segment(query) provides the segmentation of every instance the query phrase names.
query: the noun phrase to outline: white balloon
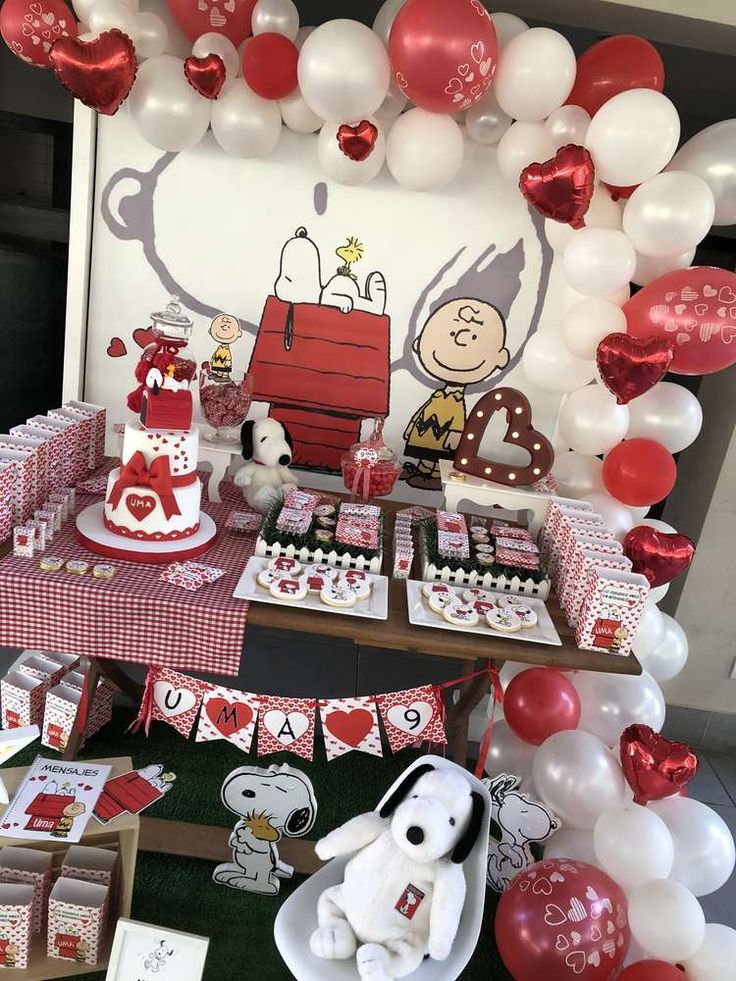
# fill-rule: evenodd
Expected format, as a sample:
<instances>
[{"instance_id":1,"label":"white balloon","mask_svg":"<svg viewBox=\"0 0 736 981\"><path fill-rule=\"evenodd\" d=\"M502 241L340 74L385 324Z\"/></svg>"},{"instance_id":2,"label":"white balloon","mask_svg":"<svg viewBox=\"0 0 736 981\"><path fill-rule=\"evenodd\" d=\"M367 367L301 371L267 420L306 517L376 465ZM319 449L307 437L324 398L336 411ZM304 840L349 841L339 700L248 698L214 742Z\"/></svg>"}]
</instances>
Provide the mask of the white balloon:
<instances>
[{"instance_id":1,"label":"white balloon","mask_svg":"<svg viewBox=\"0 0 736 981\"><path fill-rule=\"evenodd\" d=\"M510 125L500 139L497 150L497 165L501 175L517 184L523 169L533 162L542 162L551 158L555 152L551 137L542 123L517 122Z\"/></svg>"},{"instance_id":2,"label":"white balloon","mask_svg":"<svg viewBox=\"0 0 736 981\"><path fill-rule=\"evenodd\" d=\"M265 156L274 149L281 135L281 116L277 101L263 99L254 93L243 79L238 78L226 83L218 99L212 105L212 129L215 139L225 152L232 156L248 158Z\"/></svg>"},{"instance_id":3,"label":"white balloon","mask_svg":"<svg viewBox=\"0 0 736 981\"><path fill-rule=\"evenodd\" d=\"M300 27L294 40L294 44L300 52L305 40L316 30L315 26L308 25Z\"/></svg>"},{"instance_id":4,"label":"white balloon","mask_svg":"<svg viewBox=\"0 0 736 981\"><path fill-rule=\"evenodd\" d=\"M373 31L378 35L385 46L387 46L391 28L396 17L401 7L403 6L404 0L384 0L373 22Z\"/></svg>"},{"instance_id":5,"label":"white balloon","mask_svg":"<svg viewBox=\"0 0 736 981\"><path fill-rule=\"evenodd\" d=\"M462 165L464 154L464 141L461 129L451 116L432 113L417 107L401 115L396 121L388 134L386 150L387 165L397 183L406 188L422 191L431 191L445 186L456 176ZM432 147L432 153L427 152L427 147Z\"/></svg>"},{"instance_id":6,"label":"white balloon","mask_svg":"<svg viewBox=\"0 0 736 981\"><path fill-rule=\"evenodd\" d=\"M324 121L311 110L304 100L298 88L288 96L278 102L284 124L292 131L303 134L315 132L322 127Z\"/></svg>"},{"instance_id":7,"label":"white balloon","mask_svg":"<svg viewBox=\"0 0 736 981\"><path fill-rule=\"evenodd\" d=\"M613 293L628 284L635 270L636 256L630 241L622 231L608 228L586 228L581 229L572 237L563 254L563 264L566 277L572 287L585 295L603 297Z\"/></svg>"},{"instance_id":8,"label":"white balloon","mask_svg":"<svg viewBox=\"0 0 736 981\"><path fill-rule=\"evenodd\" d=\"M165 53L185 60L191 53L191 48L192 42L183 32L174 18L168 6L164 3L156 7L156 13L167 27L168 37Z\"/></svg>"},{"instance_id":9,"label":"white balloon","mask_svg":"<svg viewBox=\"0 0 736 981\"><path fill-rule=\"evenodd\" d=\"M583 454L594 456L608 452L625 437L629 424L629 408L625 405L619 405L614 397L603 385L595 384L579 389L567 395L558 414L558 427L560 436L573 451Z\"/></svg>"},{"instance_id":10,"label":"white balloon","mask_svg":"<svg viewBox=\"0 0 736 981\"><path fill-rule=\"evenodd\" d=\"M605 492L602 476L602 461L595 457L569 451L555 454L552 472L558 486L560 494L565 497L578 498L588 494Z\"/></svg>"},{"instance_id":11,"label":"white balloon","mask_svg":"<svg viewBox=\"0 0 736 981\"><path fill-rule=\"evenodd\" d=\"M584 145L585 138L591 119L590 115L584 108L574 105L563 105L551 113L544 124L549 131L556 148L571 144Z\"/></svg>"},{"instance_id":12,"label":"white balloon","mask_svg":"<svg viewBox=\"0 0 736 981\"><path fill-rule=\"evenodd\" d=\"M326 122L320 131L317 147L318 160L321 168L326 175L339 183L350 186L355 186L367 183L374 179L382 168L386 153L386 141L383 130L374 118L370 120L378 128L378 136L368 157L362 161L356 161L345 155L340 148L337 141L338 123Z\"/></svg>"},{"instance_id":13,"label":"white balloon","mask_svg":"<svg viewBox=\"0 0 736 981\"><path fill-rule=\"evenodd\" d=\"M635 888L629 895L628 918L632 936L652 958L664 960L670 963L682 962L692 956L702 944L705 934L705 920L701 906L691 892L679 883L664 879L654 879Z\"/></svg>"},{"instance_id":14,"label":"white balloon","mask_svg":"<svg viewBox=\"0 0 736 981\"><path fill-rule=\"evenodd\" d=\"M492 87L480 100L468 109L465 119L466 130L471 139L481 144L496 145L512 124L512 120L499 106Z\"/></svg>"},{"instance_id":15,"label":"white balloon","mask_svg":"<svg viewBox=\"0 0 736 981\"><path fill-rule=\"evenodd\" d=\"M543 27L536 27L525 31L512 38L501 52L494 80L494 86L499 105L512 118L527 122L536 122L544 119L564 103L573 87L576 71L576 61L574 52L568 41L559 32Z\"/></svg>"},{"instance_id":16,"label":"white balloon","mask_svg":"<svg viewBox=\"0 0 736 981\"><path fill-rule=\"evenodd\" d=\"M729 879L736 863L736 851L733 838L728 826L718 813L703 803L692 798L675 795L662 800L655 801L648 805L666 824L671 834L674 845L674 862L670 875L671 879L682 884L696 896L709 895L723 886Z\"/></svg>"},{"instance_id":17,"label":"white balloon","mask_svg":"<svg viewBox=\"0 0 736 981\"><path fill-rule=\"evenodd\" d=\"M639 507L628 505L627 506L635 522L635 525L640 523L641 519L645 518L648 513L651 509L651 506L643 506Z\"/></svg>"},{"instance_id":18,"label":"white balloon","mask_svg":"<svg viewBox=\"0 0 736 981\"><path fill-rule=\"evenodd\" d=\"M489 752L484 765L486 773L491 776L495 776L503 772L523 778L530 774L537 747L523 741L513 732L503 719L494 724L493 735Z\"/></svg>"},{"instance_id":19,"label":"white balloon","mask_svg":"<svg viewBox=\"0 0 736 981\"><path fill-rule=\"evenodd\" d=\"M656 175L643 183L634 191L625 206L623 216L623 228L638 253L654 257L676 256L698 245L712 227L715 208L713 195L707 183L701 177L682 171L669 171Z\"/></svg>"},{"instance_id":20,"label":"white balloon","mask_svg":"<svg viewBox=\"0 0 736 981\"><path fill-rule=\"evenodd\" d=\"M637 523L648 526L668 534L672 534L676 533L676 529L668 523L660 519L646 518Z\"/></svg>"},{"instance_id":21,"label":"white balloon","mask_svg":"<svg viewBox=\"0 0 736 981\"><path fill-rule=\"evenodd\" d=\"M162 54L166 51L169 39L167 25L158 15L148 11L141 11L135 17L135 28L133 38L137 58L141 60Z\"/></svg>"},{"instance_id":22,"label":"white balloon","mask_svg":"<svg viewBox=\"0 0 736 981\"><path fill-rule=\"evenodd\" d=\"M559 829L546 844L544 848L544 856L546 860L566 858L590 864L595 867L599 866L594 847L593 833L588 830L579 830L565 825Z\"/></svg>"},{"instance_id":23,"label":"white balloon","mask_svg":"<svg viewBox=\"0 0 736 981\"><path fill-rule=\"evenodd\" d=\"M633 804L609 810L598 819L593 832L595 853L600 866L619 886L628 891L653 879L667 879L673 866L674 850L672 838L664 821L648 808Z\"/></svg>"},{"instance_id":24,"label":"white balloon","mask_svg":"<svg viewBox=\"0 0 736 981\"><path fill-rule=\"evenodd\" d=\"M634 525L633 517L627 507L607 493L586 494L585 499L589 501L604 520L607 527L619 541L623 541L624 538Z\"/></svg>"},{"instance_id":25,"label":"white balloon","mask_svg":"<svg viewBox=\"0 0 736 981\"><path fill-rule=\"evenodd\" d=\"M665 626L663 615L656 605L648 600L642 612L633 642L633 652L640 661L656 649L664 638Z\"/></svg>"},{"instance_id":26,"label":"white balloon","mask_svg":"<svg viewBox=\"0 0 736 981\"><path fill-rule=\"evenodd\" d=\"M227 80L231 80L239 75L241 64L241 58L235 45L225 35L214 32L208 32L197 38L192 47L192 55L199 58L205 57L210 54L216 54L221 58L225 66Z\"/></svg>"},{"instance_id":27,"label":"white balloon","mask_svg":"<svg viewBox=\"0 0 736 981\"><path fill-rule=\"evenodd\" d=\"M533 665L510 661L505 661L499 672L499 678L502 689L504 692L513 678L524 671L530 669Z\"/></svg>"},{"instance_id":28,"label":"white balloon","mask_svg":"<svg viewBox=\"0 0 736 981\"><path fill-rule=\"evenodd\" d=\"M251 25L253 36L265 33L278 33L293 41L296 37L299 29L299 16L297 8L292 0L257 0L252 12Z\"/></svg>"},{"instance_id":29,"label":"white balloon","mask_svg":"<svg viewBox=\"0 0 736 981\"><path fill-rule=\"evenodd\" d=\"M536 750L532 770L534 783L541 797L566 824L574 828L592 830L601 814L623 803L625 783L620 765L608 748L595 736L582 730L567 730L552 735Z\"/></svg>"},{"instance_id":30,"label":"white balloon","mask_svg":"<svg viewBox=\"0 0 736 981\"><path fill-rule=\"evenodd\" d=\"M662 613L664 628L663 638L653 649L640 653L635 646L634 651L641 664L643 669L650 673L657 682L662 683L670 680L677 676L684 668L688 658L689 648L686 634L675 620L666 613Z\"/></svg>"},{"instance_id":31,"label":"white balloon","mask_svg":"<svg viewBox=\"0 0 736 981\"><path fill-rule=\"evenodd\" d=\"M516 15L504 12L498 12L490 14L490 18L494 25L498 44L498 50L501 51L513 38L529 29L528 24Z\"/></svg>"},{"instance_id":32,"label":"white balloon","mask_svg":"<svg viewBox=\"0 0 736 981\"><path fill-rule=\"evenodd\" d=\"M666 708L663 694L655 680L645 671L640 676L611 674L602 672L579 671L573 679L574 686L578 692L581 704L581 715L579 727L595 735L608 746L617 750L622 732L630 725L637 723L648 725L657 732L661 731L665 720Z\"/></svg>"},{"instance_id":33,"label":"white balloon","mask_svg":"<svg viewBox=\"0 0 736 981\"><path fill-rule=\"evenodd\" d=\"M673 169L684 170L702 177L709 185L714 196L716 205L714 221L716 225L728 225L736 223L736 119L728 119L707 127L684 144L673 158L670 165Z\"/></svg>"},{"instance_id":34,"label":"white balloon","mask_svg":"<svg viewBox=\"0 0 736 981\"><path fill-rule=\"evenodd\" d=\"M386 96L375 116L387 132L408 105L408 101L392 80Z\"/></svg>"},{"instance_id":35,"label":"white balloon","mask_svg":"<svg viewBox=\"0 0 736 981\"><path fill-rule=\"evenodd\" d=\"M728 926L714 923L706 923L703 942L696 952L684 962L687 981L726 981L724 974L725 965L729 965L733 971L736 961L736 930Z\"/></svg>"},{"instance_id":36,"label":"white balloon","mask_svg":"<svg viewBox=\"0 0 736 981\"><path fill-rule=\"evenodd\" d=\"M558 392L571 392L589 383L597 373L595 361L582 360L569 353L557 332L550 330L538 331L527 341L522 358L522 367L527 379L541 389Z\"/></svg>"},{"instance_id":37,"label":"white balloon","mask_svg":"<svg viewBox=\"0 0 736 981\"><path fill-rule=\"evenodd\" d=\"M83 25L90 25L90 15L92 10L101 0L73 0L72 5L73 9L81 23L80 27ZM121 3L133 14L138 13L139 8L139 4L138 0L121 0Z\"/></svg>"},{"instance_id":38,"label":"white balloon","mask_svg":"<svg viewBox=\"0 0 736 981\"><path fill-rule=\"evenodd\" d=\"M630 89L614 96L603 105L594 116L588 129L585 143L593 158L598 179L617 186L626 187L639 184L660 172L669 162L676 149L680 133L680 120L676 109L672 102L660 92L648 89Z\"/></svg>"},{"instance_id":39,"label":"white balloon","mask_svg":"<svg viewBox=\"0 0 736 981\"><path fill-rule=\"evenodd\" d=\"M389 89L390 70L387 52L379 37L365 25L353 20L337 19L322 24L313 31L303 44L298 63L299 86L305 100L312 110L323 119L344 123L354 122L372 116L380 107Z\"/></svg>"},{"instance_id":40,"label":"white balloon","mask_svg":"<svg viewBox=\"0 0 736 981\"><path fill-rule=\"evenodd\" d=\"M130 114L142 136L151 144L167 151L180 151L190 148L199 142L207 130L210 120L210 106L218 105L198 94L189 84L184 74L183 60L169 55L159 55L148 59L140 65L128 102Z\"/></svg>"},{"instance_id":41,"label":"white balloon","mask_svg":"<svg viewBox=\"0 0 736 981\"><path fill-rule=\"evenodd\" d=\"M90 8L88 24L91 31L98 34L111 29L116 28L134 39L136 27L136 14L124 0L99 0Z\"/></svg>"},{"instance_id":42,"label":"white balloon","mask_svg":"<svg viewBox=\"0 0 736 981\"><path fill-rule=\"evenodd\" d=\"M692 263L695 256L695 247L678 255L659 257L647 256L637 253L636 262L636 268L632 280L636 285L644 286L668 272L689 267Z\"/></svg>"},{"instance_id":43,"label":"white balloon","mask_svg":"<svg viewBox=\"0 0 736 981\"><path fill-rule=\"evenodd\" d=\"M585 360L595 360L599 342L610 333L625 333L627 328L626 317L620 307L605 299L591 297L574 304L563 316L561 330L565 345L572 354Z\"/></svg>"},{"instance_id":44,"label":"white balloon","mask_svg":"<svg viewBox=\"0 0 736 981\"><path fill-rule=\"evenodd\" d=\"M622 212L618 204L614 202L608 190L601 184L596 184L588 209L584 219L586 228L608 228L619 229L621 225ZM552 248L557 252L563 252L570 240L583 229L577 230L562 222L557 222L551 219L545 219L545 234Z\"/></svg>"},{"instance_id":45,"label":"white balloon","mask_svg":"<svg viewBox=\"0 0 736 981\"><path fill-rule=\"evenodd\" d=\"M702 426L703 416L702 408L697 397L681 385L670 382L660 382L650 390L629 403L631 419L627 438L642 437L652 439L661 443L672 453L678 453L692 444L699 434Z\"/></svg>"},{"instance_id":46,"label":"white balloon","mask_svg":"<svg viewBox=\"0 0 736 981\"><path fill-rule=\"evenodd\" d=\"M669 589L669 583L666 583L660 586L651 588L647 600L653 604L659 604L666 595Z\"/></svg>"}]
</instances>

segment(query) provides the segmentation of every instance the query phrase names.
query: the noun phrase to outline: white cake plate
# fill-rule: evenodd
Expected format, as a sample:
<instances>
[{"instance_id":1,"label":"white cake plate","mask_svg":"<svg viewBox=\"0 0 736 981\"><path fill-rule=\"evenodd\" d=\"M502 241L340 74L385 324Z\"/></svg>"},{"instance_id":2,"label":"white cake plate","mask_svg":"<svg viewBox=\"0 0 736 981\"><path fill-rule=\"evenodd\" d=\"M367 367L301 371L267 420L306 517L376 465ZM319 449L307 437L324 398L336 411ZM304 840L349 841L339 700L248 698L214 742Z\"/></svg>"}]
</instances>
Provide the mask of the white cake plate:
<instances>
[{"instance_id":1,"label":"white cake plate","mask_svg":"<svg viewBox=\"0 0 736 981\"><path fill-rule=\"evenodd\" d=\"M186 538L169 541L140 541L118 535L107 529L103 523L104 502L97 502L78 514L76 521L78 541L87 549L108 558L145 563L159 564L190 559L202 554L210 548L216 538L217 530L215 523L206 513L200 511L200 526L196 533Z\"/></svg>"}]
</instances>

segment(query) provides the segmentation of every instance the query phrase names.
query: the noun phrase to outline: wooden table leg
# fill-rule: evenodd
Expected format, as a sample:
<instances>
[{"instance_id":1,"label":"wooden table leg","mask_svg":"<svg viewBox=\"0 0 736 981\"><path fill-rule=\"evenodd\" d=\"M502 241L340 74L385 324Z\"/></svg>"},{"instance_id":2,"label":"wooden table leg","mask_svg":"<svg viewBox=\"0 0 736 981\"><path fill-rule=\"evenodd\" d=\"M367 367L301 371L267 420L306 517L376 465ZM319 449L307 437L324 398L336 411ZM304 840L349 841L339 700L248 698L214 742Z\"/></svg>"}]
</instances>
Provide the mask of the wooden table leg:
<instances>
[{"instance_id":1,"label":"wooden table leg","mask_svg":"<svg viewBox=\"0 0 736 981\"><path fill-rule=\"evenodd\" d=\"M90 658L84 672L85 678L85 684L84 689L87 695L84 707L81 703L78 708L67 744L62 754L62 760L74 760L84 743L84 738L90 707L93 701L100 678L100 673L97 661Z\"/></svg>"},{"instance_id":2,"label":"wooden table leg","mask_svg":"<svg viewBox=\"0 0 736 981\"><path fill-rule=\"evenodd\" d=\"M464 682L460 690L460 697L447 714L446 727L451 757L455 762L464 767L467 763L467 755L468 733L470 716L475 707L480 703L490 687L490 679L484 674Z\"/></svg>"},{"instance_id":3,"label":"wooden table leg","mask_svg":"<svg viewBox=\"0 0 736 981\"><path fill-rule=\"evenodd\" d=\"M144 686L132 680L128 674L122 669L117 661L104 659L90 659L94 662L100 676L111 682L122 694L126 695L135 701L140 703L144 690Z\"/></svg>"}]
</instances>

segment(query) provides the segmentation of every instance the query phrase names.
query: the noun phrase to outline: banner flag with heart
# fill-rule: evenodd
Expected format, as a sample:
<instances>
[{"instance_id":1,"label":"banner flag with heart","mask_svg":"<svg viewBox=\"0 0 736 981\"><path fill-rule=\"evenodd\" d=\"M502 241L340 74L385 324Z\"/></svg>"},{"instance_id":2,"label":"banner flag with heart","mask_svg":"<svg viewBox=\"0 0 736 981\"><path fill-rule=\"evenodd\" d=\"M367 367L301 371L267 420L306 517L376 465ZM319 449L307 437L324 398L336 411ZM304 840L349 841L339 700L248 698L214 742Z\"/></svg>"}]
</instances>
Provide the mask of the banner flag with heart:
<instances>
[{"instance_id":1,"label":"banner flag with heart","mask_svg":"<svg viewBox=\"0 0 736 981\"><path fill-rule=\"evenodd\" d=\"M376 705L374 697L362 697L340 698L324 700L319 702L325 748L328 761L355 750L380 757L383 755Z\"/></svg>"},{"instance_id":2,"label":"banner flag with heart","mask_svg":"<svg viewBox=\"0 0 736 981\"><path fill-rule=\"evenodd\" d=\"M148 672L143 696L138 716L130 728L134 733L143 725L148 736L151 721L163 721L174 727L184 738L188 738L193 728L197 713L204 694L212 686L167 668L151 667Z\"/></svg>"},{"instance_id":3,"label":"banner flag with heart","mask_svg":"<svg viewBox=\"0 0 736 981\"><path fill-rule=\"evenodd\" d=\"M259 699L258 732L258 747L257 752L259 757L275 752L286 750L312 762L314 754L315 714L316 702L312 699L261 695Z\"/></svg>"},{"instance_id":4,"label":"banner flag with heart","mask_svg":"<svg viewBox=\"0 0 736 981\"><path fill-rule=\"evenodd\" d=\"M246 753L250 751L258 713L259 701L256 694L217 686L213 686L204 694L195 741L200 742L225 739Z\"/></svg>"},{"instance_id":5,"label":"banner flag with heart","mask_svg":"<svg viewBox=\"0 0 736 981\"><path fill-rule=\"evenodd\" d=\"M447 743L443 722L444 712L440 690L431 685L376 696L392 753L405 747L426 740L443 746Z\"/></svg>"}]
</instances>

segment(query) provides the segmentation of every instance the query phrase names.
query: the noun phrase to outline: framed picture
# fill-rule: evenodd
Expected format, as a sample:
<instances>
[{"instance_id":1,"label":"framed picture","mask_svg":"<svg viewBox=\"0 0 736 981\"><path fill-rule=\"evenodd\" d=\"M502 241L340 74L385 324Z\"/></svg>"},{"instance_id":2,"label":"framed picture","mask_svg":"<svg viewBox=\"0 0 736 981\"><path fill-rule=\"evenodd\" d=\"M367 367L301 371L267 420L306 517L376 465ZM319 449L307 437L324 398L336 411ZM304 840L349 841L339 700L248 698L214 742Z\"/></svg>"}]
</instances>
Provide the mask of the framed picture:
<instances>
[{"instance_id":1,"label":"framed picture","mask_svg":"<svg viewBox=\"0 0 736 981\"><path fill-rule=\"evenodd\" d=\"M210 939L128 919L122 918L117 923L106 981L165 981L169 979L180 981L200 981L203 973Z\"/></svg>"}]
</instances>

